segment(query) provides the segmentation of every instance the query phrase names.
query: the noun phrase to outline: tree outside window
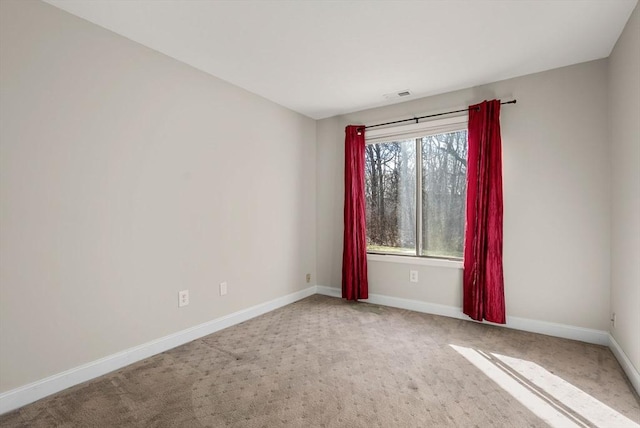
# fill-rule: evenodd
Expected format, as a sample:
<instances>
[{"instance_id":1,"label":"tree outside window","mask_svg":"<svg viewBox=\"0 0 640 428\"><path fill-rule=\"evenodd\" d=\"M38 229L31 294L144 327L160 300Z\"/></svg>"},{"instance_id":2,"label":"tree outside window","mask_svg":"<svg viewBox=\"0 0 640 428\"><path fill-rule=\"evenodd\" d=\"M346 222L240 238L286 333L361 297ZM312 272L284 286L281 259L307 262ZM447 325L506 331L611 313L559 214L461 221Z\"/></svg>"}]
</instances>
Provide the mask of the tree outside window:
<instances>
[{"instance_id":1,"label":"tree outside window","mask_svg":"<svg viewBox=\"0 0 640 428\"><path fill-rule=\"evenodd\" d=\"M448 132L408 139L392 139L386 142L379 142L367 145L365 151L365 190L367 210L367 252L460 259L463 253L466 187L467 130Z\"/></svg>"}]
</instances>

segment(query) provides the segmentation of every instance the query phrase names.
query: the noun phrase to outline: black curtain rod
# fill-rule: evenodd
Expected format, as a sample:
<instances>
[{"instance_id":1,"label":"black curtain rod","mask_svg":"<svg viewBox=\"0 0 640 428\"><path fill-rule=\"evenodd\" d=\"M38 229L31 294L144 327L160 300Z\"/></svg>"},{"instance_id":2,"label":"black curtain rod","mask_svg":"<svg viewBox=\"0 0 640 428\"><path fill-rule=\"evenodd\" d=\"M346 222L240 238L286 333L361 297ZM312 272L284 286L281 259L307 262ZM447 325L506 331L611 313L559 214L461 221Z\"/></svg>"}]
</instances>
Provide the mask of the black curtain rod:
<instances>
[{"instance_id":1,"label":"black curtain rod","mask_svg":"<svg viewBox=\"0 0 640 428\"><path fill-rule=\"evenodd\" d=\"M412 121L417 122L422 119L435 117L445 115L456 113L465 112L469 109L462 109L458 110L440 113L434 114L418 117L413 117L415 118L401 120L384 123L366 126L365 125L364 129L366 129L400 123ZM516 104L517 100L513 100L511 101L501 102L501 105L510 104Z\"/></svg>"}]
</instances>

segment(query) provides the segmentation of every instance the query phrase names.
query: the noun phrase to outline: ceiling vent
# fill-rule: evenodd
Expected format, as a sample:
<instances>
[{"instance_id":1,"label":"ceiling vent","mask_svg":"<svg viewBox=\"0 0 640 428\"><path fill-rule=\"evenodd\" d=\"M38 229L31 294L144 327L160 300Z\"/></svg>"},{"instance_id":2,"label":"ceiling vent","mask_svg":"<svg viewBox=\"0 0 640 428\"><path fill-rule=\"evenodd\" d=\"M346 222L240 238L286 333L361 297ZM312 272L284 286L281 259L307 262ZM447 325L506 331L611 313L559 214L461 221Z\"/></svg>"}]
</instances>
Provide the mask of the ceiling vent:
<instances>
[{"instance_id":1,"label":"ceiling vent","mask_svg":"<svg viewBox=\"0 0 640 428\"><path fill-rule=\"evenodd\" d=\"M399 91L383 95L384 98L390 100L410 96L411 94L409 90L403 90Z\"/></svg>"}]
</instances>

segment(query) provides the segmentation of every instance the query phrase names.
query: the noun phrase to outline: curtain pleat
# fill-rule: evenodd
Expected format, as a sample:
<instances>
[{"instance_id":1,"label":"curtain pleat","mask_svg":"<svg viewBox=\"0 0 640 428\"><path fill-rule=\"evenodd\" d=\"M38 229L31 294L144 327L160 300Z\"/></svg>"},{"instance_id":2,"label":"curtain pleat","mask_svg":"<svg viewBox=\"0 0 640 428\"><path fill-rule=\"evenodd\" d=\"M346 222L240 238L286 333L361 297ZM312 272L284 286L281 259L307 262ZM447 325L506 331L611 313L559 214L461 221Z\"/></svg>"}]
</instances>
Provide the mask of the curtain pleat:
<instances>
[{"instance_id":1,"label":"curtain pleat","mask_svg":"<svg viewBox=\"0 0 640 428\"><path fill-rule=\"evenodd\" d=\"M367 261L366 256L366 216L364 176L365 172L365 139L363 126L347 126L345 130L345 159L344 204L344 230L342 280L342 297L348 300L368 299Z\"/></svg>"},{"instance_id":2,"label":"curtain pleat","mask_svg":"<svg viewBox=\"0 0 640 428\"><path fill-rule=\"evenodd\" d=\"M506 323L502 253L503 249L503 205L502 182L502 164L500 122L500 100L491 100L469 107L467 181L467 195L463 285L463 312L473 319L480 321L484 320L502 324Z\"/></svg>"}]
</instances>

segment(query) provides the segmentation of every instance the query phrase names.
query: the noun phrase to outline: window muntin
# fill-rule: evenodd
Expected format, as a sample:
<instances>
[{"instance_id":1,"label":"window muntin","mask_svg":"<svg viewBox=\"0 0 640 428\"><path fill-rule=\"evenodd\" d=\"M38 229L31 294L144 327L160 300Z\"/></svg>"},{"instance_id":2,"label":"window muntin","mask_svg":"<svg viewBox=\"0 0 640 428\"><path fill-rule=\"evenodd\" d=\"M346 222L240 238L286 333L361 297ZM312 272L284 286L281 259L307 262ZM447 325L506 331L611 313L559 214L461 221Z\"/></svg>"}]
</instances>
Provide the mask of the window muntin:
<instances>
[{"instance_id":1,"label":"window muntin","mask_svg":"<svg viewBox=\"0 0 640 428\"><path fill-rule=\"evenodd\" d=\"M466 189L466 172L467 140L466 123L458 119L457 123L447 123L446 132L434 127L436 133L428 128L420 130L421 136L408 138L398 132L399 138L391 136L375 137L375 143L368 142L365 151L365 190L367 225L367 252L373 253L461 259L463 250Z\"/></svg>"}]
</instances>

